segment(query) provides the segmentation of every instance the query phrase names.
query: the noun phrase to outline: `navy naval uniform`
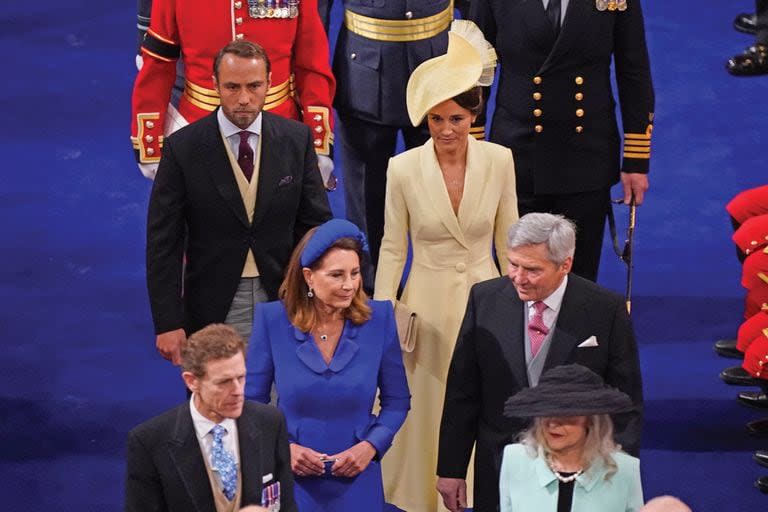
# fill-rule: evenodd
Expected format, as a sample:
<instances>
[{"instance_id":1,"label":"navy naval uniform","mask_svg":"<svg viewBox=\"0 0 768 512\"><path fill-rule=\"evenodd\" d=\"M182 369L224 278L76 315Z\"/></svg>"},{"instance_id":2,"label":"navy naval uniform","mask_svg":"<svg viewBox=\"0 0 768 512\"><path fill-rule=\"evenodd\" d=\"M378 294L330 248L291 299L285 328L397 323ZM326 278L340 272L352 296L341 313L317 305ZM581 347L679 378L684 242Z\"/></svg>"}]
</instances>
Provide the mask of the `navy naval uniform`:
<instances>
[{"instance_id":1,"label":"navy naval uniform","mask_svg":"<svg viewBox=\"0 0 768 512\"><path fill-rule=\"evenodd\" d=\"M402 132L406 148L420 146L429 136L426 126L412 128L407 112L405 97L406 85L412 71L425 60L445 53L447 49L447 32L454 15L451 0L345 0L345 18L338 36L332 70L338 82L334 105L338 112L337 150L342 160L347 218L367 233L372 261L375 266L383 233L386 172L389 158L395 154L398 131ZM326 9L333 3L329 0Z\"/></svg>"},{"instance_id":2,"label":"navy naval uniform","mask_svg":"<svg viewBox=\"0 0 768 512\"><path fill-rule=\"evenodd\" d=\"M577 224L577 239L573 272L592 280L596 280L606 216L610 205L610 187L619 181L621 171L629 173L648 173L654 106L654 97L640 0L569 0L561 18L562 23L557 33L545 10L546 0L471 0L470 15L496 49L500 64L500 77L490 140L511 148L514 156L520 216L533 211L546 211L565 215ZM623 124L623 151L615 113L615 100L611 85L611 60L613 56Z\"/></svg>"}]
</instances>

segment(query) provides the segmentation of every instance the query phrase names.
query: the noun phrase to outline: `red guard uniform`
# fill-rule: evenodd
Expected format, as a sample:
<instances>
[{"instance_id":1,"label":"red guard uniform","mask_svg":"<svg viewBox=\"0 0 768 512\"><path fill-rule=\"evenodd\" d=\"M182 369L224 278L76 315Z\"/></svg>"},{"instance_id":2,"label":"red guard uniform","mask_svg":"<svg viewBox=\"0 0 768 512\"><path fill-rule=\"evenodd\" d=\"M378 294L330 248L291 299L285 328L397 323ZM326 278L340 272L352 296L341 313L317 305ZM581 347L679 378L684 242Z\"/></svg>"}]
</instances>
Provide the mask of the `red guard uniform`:
<instances>
[{"instance_id":1,"label":"red guard uniform","mask_svg":"<svg viewBox=\"0 0 768 512\"><path fill-rule=\"evenodd\" d=\"M763 379L768 381L768 329L765 329L749 346L746 352L742 366L751 376Z\"/></svg>"},{"instance_id":2,"label":"red guard uniform","mask_svg":"<svg viewBox=\"0 0 768 512\"><path fill-rule=\"evenodd\" d=\"M150 27L142 45L143 65L135 81L132 100L132 119L131 138L139 164L150 164L159 162L164 137L174 129L165 130L168 105L176 75L176 60L182 56L186 77L185 90L177 109L187 123L198 120L215 109L220 102L212 80L213 61L217 52L231 40L244 39L258 43L266 50L271 63L272 85L268 91L264 109L291 119L303 120L312 130L315 148L319 155L330 155L333 140L331 107L336 83L330 70L328 41L317 10L317 0L163 0L155 0L152 7Z\"/></svg>"}]
</instances>

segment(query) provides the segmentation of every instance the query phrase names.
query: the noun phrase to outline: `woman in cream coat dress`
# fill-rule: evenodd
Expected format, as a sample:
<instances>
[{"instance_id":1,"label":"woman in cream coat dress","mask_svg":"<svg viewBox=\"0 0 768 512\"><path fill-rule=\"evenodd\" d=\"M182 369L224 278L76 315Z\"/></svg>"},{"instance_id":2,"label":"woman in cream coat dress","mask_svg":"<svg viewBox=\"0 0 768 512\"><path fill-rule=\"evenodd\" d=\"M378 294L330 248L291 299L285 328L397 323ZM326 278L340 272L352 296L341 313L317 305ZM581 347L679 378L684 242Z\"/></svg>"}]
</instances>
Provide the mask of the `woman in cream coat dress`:
<instances>
[{"instance_id":1,"label":"woman in cream coat dress","mask_svg":"<svg viewBox=\"0 0 768 512\"><path fill-rule=\"evenodd\" d=\"M448 368L471 286L477 282L500 276L500 271L493 257L492 245L503 270L506 266L506 231L517 219L514 164L511 152L503 146L476 140L469 134L469 129L481 107L480 85L489 85L493 78L496 54L472 23L464 21L452 24L447 54L427 61L415 70L408 83L407 94L409 114L415 127L427 116L431 137L425 144L392 158L388 170L385 210L385 226L375 283L375 298L395 301L407 258L409 235L413 246L412 266L400 301L418 314L418 328L413 351L402 354L412 394L411 411L382 464L387 501L409 512L433 512L445 509L435 488L438 434Z\"/></svg>"}]
</instances>

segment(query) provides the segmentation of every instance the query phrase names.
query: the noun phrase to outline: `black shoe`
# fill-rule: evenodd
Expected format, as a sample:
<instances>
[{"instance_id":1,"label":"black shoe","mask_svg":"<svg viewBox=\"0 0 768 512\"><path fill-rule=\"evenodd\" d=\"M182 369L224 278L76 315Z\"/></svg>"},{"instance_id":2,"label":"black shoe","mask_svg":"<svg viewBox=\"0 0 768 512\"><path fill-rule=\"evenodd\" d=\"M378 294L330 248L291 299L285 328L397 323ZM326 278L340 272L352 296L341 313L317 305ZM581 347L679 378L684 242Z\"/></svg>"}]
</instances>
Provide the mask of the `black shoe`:
<instances>
[{"instance_id":1,"label":"black shoe","mask_svg":"<svg viewBox=\"0 0 768 512\"><path fill-rule=\"evenodd\" d=\"M724 357L738 359L743 359L745 355L736 348L737 341L734 339L722 339L715 342L714 347L715 352L719 355Z\"/></svg>"},{"instance_id":2,"label":"black shoe","mask_svg":"<svg viewBox=\"0 0 768 512\"><path fill-rule=\"evenodd\" d=\"M760 386L760 381L750 375L740 366L735 366L733 367L727 368L720 373L720 378L726 383L731 385L750 386Z\"/></svg>"},{"instance_id":3,"label":"black shoe","mask_svg":"<svg viewBox=\"0 0 768 512\"><path fill-rule=\"evenodd\" d=\"M762 492L768 494L768 476L762 476L755 481L754 485Z\"/></svg>"},{"instance_id":4,"label":"black shoe","mask_svg":"<svg viewBox=\"0 0 768 512\"><path fill-rule=\"evenodd\" d=\"M746 428L749 434L756 437L768 437L768 417L757 420L750 421L746 424Z\"/></svg>"},{"instance_id":5,"label":"black shoe","mask_svg":"<svg viewBox=\"0 0 768 512\"><path fill-rule=\"evenodd\" d=\"M752 76L768 74L768 46L757 44L746 49L742 54L732 57L726 64L726 68L729 73L736 76Z\"/></svg>"},{"instance_id":6,"label":"black shoe","mask_svg":"<svg viewBox=\"0 0 768 512\"><path fill-rule=\"evenodd\" d=\"M759 391L745 391L739 393L737 399L740 403L752 407L757 408L764 409L768 408L768 396L766 393Z\"/></svg>"},{"instance_id":7,"label":"black shoe","mask_svg":"<svg viewBox=\"0 0 768 512\"><path fill-rule=\"evenodd\" d=\"M741 13L736 16L733 22L734 29L740 32L754 35L756 32L756 15L749 13Z\"/></svg>"},{"instance_id":8,"label":"black shoe","mask_svg":"<svg viewBox=\"0 0 768 512\"><path fill-rule=\"evenodd\" d=\"M759 464L764 467L768 467L768 450L757 450L753 456L753 460L755 460Z\"/></svg>"}]
</instances>

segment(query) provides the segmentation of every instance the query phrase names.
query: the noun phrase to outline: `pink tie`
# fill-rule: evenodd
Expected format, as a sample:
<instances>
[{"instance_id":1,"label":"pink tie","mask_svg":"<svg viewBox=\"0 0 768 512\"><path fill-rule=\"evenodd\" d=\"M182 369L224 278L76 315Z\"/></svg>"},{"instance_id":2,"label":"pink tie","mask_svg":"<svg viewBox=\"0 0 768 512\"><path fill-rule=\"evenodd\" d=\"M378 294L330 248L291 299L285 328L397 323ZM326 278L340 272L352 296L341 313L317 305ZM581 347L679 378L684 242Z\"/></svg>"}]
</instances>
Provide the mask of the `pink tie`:
<instances>
[{"instance_id":1,"label":"pink tie","mask_svg":"<svg viewBox=\"0 0 768 512\"><path fill-rule=\"evenodd\" d=\"M536 301L533 305L535 310L535 314L528 324L528 330L531 346L531 352L532 358L536 356L540 350L543 343L550 329L545 324L543 318L543 312L547 309L547 305L541 301Z\"/></svg>"}]
</instances>

